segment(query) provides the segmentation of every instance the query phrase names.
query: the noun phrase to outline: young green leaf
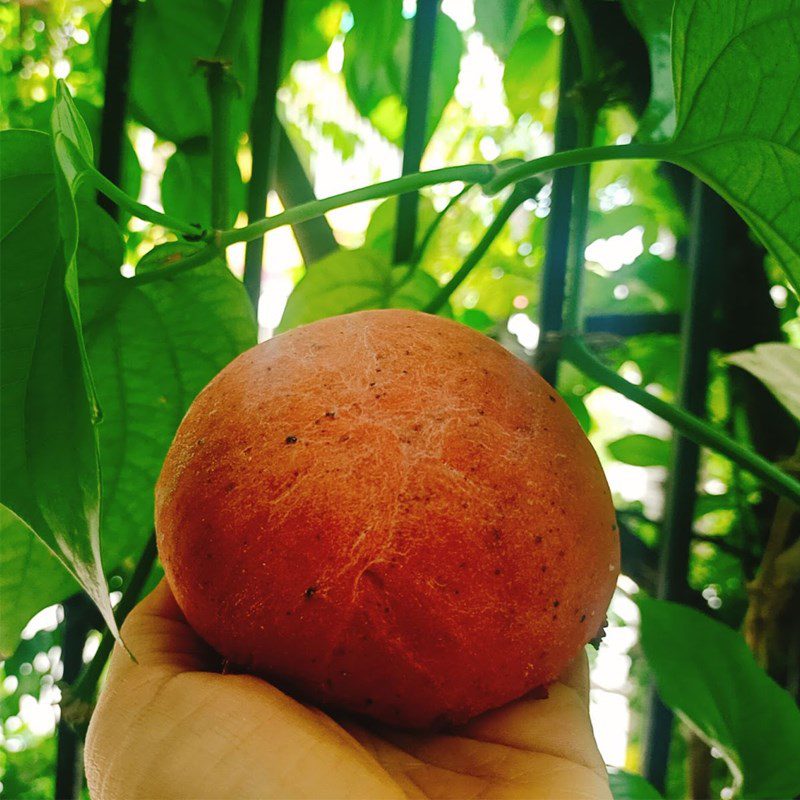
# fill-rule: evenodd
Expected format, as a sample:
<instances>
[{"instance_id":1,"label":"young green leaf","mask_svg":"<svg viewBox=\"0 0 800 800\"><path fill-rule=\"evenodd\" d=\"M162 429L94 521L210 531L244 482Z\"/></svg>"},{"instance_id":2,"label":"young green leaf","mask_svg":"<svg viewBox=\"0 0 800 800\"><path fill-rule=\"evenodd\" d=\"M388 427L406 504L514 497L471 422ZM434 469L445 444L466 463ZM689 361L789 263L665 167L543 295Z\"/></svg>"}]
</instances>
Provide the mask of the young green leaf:
<instances>
[{"instance_id":1,"label":"young green leaf","mask_svg":"<svg viewBox=\"0 0 800 800\"><path fill-rule=\"evenodd\" d=\"M122 171L120 179L122 190L132 197L138 197L141 185L142 170L130 138L126 135L122 142ZM102 110L83 99L77 97L72 99L75 108L87 127L96 161L99 149L102 118ZM54 97L26 109L25 125L13 127L23 127L50 133L54 106L56 102Z\"/></svg>"},{"instance_id":2,"label":"young green leaf","mask_svg":"<svg viewBox=\"0 0 800 800\"><path fill-rule=\"evenodd\" d=\"M3 610L0 616L0 658L6 658L14 652L19 642L20 633L29 620L43 608L58 602L79 589L78 583L63 565L24 522L7 507L0 503L0 596Z\"/></svg>"},{"instance_id":3,"label":"young green leaf","mask_svg":"<svg viewBox=\"0 0 800 800\"><path fill-rule=\"evenodd\" d=\"M555 89L558 84L558 76L559 48L558 39L546 24L546 20L543 16L538 24L529 26L518 38L507 57L503 74L503 84L509 109L517 118L526 112L538 118L542 108L540 100L545 91Z\"/></svg>"},{"instance_id":4,"label":"young green leaf","mask_svg":"<svg viewBox=\"0 0 800 800\"><path fill-rule=\"evenodd\" d=\"M0 365L2 393L0 403L3 454L0 463L1 500L50 547L94 599L113 631L115 626L99 554L100 482L96 436L86 383L80 336L76 330L74 305L65 289L67 270L63 243L56 225L58 206L50 138L43 134L29 131L0 132L0 194L0 243L3 253L3 268L0 272L0 304L4 327Z\"/></svg>"},{"instance_id":5,"label":"young green leaf","mask_svg":"<svg viewBox=\"0 0 800 800\"><path fill-rule=\"evenodd\" d=\"M673 140L666 145L666 157L693 171L731 203L782 265L795 289L800 291L800 79L800 0L677 0L673 14L672 37L672 60L678 122Z\"/></svg>"},{"instance_id":6,"label":"young green leaf","mask_svg":"<svg viewBox=\"0 0 800 800\"><path fill-rule=\"evenodd\" d=\"M670 445L668 441L644 434L629 434L608 444L607 449L614 459L623 463L641 467L664 466L668 464L670 452Z\"/></svg>"},{"instance_id":7,"label":"young green leaf","mask_svg":"<svg viewBox=\"0 0 800 800\"><path fill-rule=\"evenodd\" d=\"M402 17L400 4L382 3L377 5L369 0L353 0L350 5L354 16L354 25L345 38L343 71L349 95L359 112L371 121L378 131L391 141L401 143L404 128L409 59L410 55L412 22ZM448 16L441 14L437 17L428 110L427 136L431 136L454 92L458 79L460 61L463 50L463 38L455 23Z\"/></svg>"},{"instance_id":8,"label":"young green leaf","mask_svg":"<svg viewBox=\"0 0 800 800\"><path fill-rule=\"evenodd\" d=\"M800 791L800 762L797 758L797 744L800 740L800 713L791 696L777 684L759 667L739 633L693 609L673 603L642 598L640 602L642 646L662 699L706 741L720 750L734 777L736 792L747 798L795 797Z\"/></svg>"},{"instance_id":9,"label":"young green leaf","mask_svg":"<svg viewBox=\"0 0 800 800\"><path fill-rule=\"evenodd\" d=\"M648 104L639 122L637 138L652 141L658 141L670 138L675 131L675 101L671 61L671 41L670 34L673 0L622 0L623 9L633 25L637 28L648 46L651 76L651 91Z\"/></svg>"},{"instance_id":10,"label":"young green leaf","mask_svg":"<svg viewBox=\"0 0 800 800\"><path fill-rule=\"evenodd\" d=\"M662 796L643 776L623 770L614 768L609 770L609 783L614 800L661 800Z\"/></svg>"},{"instance_id":11,"label":"young green leaf","mask_svg":"<svg viewBox=\"0 0 800 800\"><path fill-rule=\"evenodd\" d=\"M534 0L474 0L475 26L495 52L502 58L506 56L509 48L513 46L522 30L530 11L534 4Z\"/></svg>"},{"instance_id":12,"label":"young green leaf","mask_svg":"<svg viewBox=\"0 0 800 800\"><path fill-rule=\"evenodd\" d=\"M727 362L746 370L755 376L769 389L776 398L796 419L800 421L800 349L786 343L763 343L755 346L752 350L735 353L725 357Z\"/></svg>"},{"instance_id":13,"label":"young green leaf","mask_svg":"<svg viewBox=\"0 0 800 800\"><path fill-rule=\"evenodd\" d=\"M323 318L367 309L384 308L422 308L438 291L436 280L418 268L408 280L404 280L407 270L406 266L392 267L388 254L369 250L343 250L332 254L311 265L290 296L278 330L282 331Z\"/></svg>"}]
</instances>

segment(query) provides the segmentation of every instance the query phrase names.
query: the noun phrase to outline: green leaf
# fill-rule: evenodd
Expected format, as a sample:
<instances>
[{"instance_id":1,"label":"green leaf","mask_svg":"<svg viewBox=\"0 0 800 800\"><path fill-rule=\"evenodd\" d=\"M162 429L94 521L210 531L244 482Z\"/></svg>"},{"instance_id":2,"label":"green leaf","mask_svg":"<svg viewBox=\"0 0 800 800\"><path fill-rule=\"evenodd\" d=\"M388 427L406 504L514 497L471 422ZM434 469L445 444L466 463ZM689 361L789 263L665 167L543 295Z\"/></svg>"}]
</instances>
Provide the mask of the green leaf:
<instances>
[{"instance_id":1,"label":"green leaf","mask_svg":"<svg viewBox=\"0 0 800 800\"><path fill-rule=\"evenodd\" d=\"M539 24L531 27L518 38L507 57L503 77L503 84L509 109L517 118L525 113L535 115L540 108L540 98L544 92L556 88L558 82L559 40L543 21Z\"/></svg>"},{"instance_id":2,"label":"green leaf","mask_svg":"<svg viewBox=\"0 0 800 800\"><path fill-rule=\"evenodd\" d=\"M56 139L61 135L65 137L73 147L78 157L77 171L84 169L86 164L92 165L94 157L92 139L87 126L76 107L69 89L65 81L60 79L56 82L56 95L53 105L51 122ZM62 164L66 177L71 181L69 170L73 165L74 156L70 156L66 164Z\"/></svg>"},{"instance_id":3,"label":"green leaf","mask_svg":"<svg viewBox=\"0 0 800 800\"><path fill-rule=\"evenodd\" d=\"M296 61L312 61L322 57L326 54L335 35L339 32L342 8L337 4L330 8L330 0L288 0L284 25L284 36L281 55L281 77L285 78Z\"/></svg>"},{"instance_id":4,"label":"green leaf","mask_svg":"<svg viewBox=\"0 0 800 800\"><path fill-rule=\"evenodd\" d=\"M138 197L140 191L142 170L130 139L126 134L123 139L121 187L127 194L133 197ZM77 96L73 101L74 105L87 127L91 138L92 148L96 157L99 152L102 110ZM49 133L51 129L51 120L55 100L51 99L37 104L27 111L26 127Z\"/></svg>"},{"instance_id":5,"label":"green leaf","mask_svg":"<svg viewBox=\"0 0 800 800\"><path fill-rule=\"evenodd\" d=\"M614 800L661 800L662 796L643 776L623 770L614 768L609 770L609 780L611 790Z\"/></svg>"},{"instance_id":6,"label":"green leaf","mask_svg":"<svg viewBox=\"0 0 800 800\"><path fill-rule=\"evenodd\" d=\"M639 122L637 138L653 141L658 141L670 138L675 131L675 100L672 73L670 27L674 0L622 0L623 9L631 22L638 30L647 44L649 53L651 76L651 92L648 104Z\"/></svg>"},{"instance_id":7,"label":"green leaf","mask_svg":"<svg viewBox=\"0 0 800 800\"><path fill-rule=\"evenodd\" d=\"M278 331L283 331L324 318L367 309L386 308L404 308L421 309L436 294L439 284L429 275L418 268L407 282L403 280L407 271L405 266L393 267L385 253L361 249L337 251L310 266L289 297Z\"/></svg>"},{"instance_id":8,"label":"green leaf","mask_svg":"<svg viewBox=\"0 0 800 800\"><path fill-rule=\"evenodd\" d=\"M17 514L55 553L92 596L112 630L116 630L100 558L100 482L96 435L92 420L93 410L89 401L80 338L75 325L75 309L64 286L68 278L63 244L57 228L58 206L50 137L31 131L7 131L0 134L0 194L0 242L3 254L3 268L0 272L0 309L4 327L0 364L2 452L0 467L1 501Z\"/></svg>"},{"instance_id":9,"label":"green leaf","mask_svg":"<svg viewBox=\"0 0 800 800\"><path fill-rule=\"evenodd\" d=\"M476 21L474 25L498 56L505 57L521 32L530 11L533 6L533 0L475 0L474 11Z\"/></svg>"},{"instance_id":10,"label":"green leaf","mask_svg":"<svg viewBox=\"0 0 800 800\"><path fill-rule=\"evenodd\" d=\"M393 196L380 203L373 212L365 234L364 249L379 251L391 257L394 252L398 202L397 197ZM437 213L431 201L427 196L421 195L418 200L418 206L417 225L415 237L415 244L419 244L428 228L436 219Z\"/></svg>"},{"instance_id":11,"label":"green leaf","mask_svg":"<svg viewBox=\"0 0 800 800\"><path fill-rule=\"evenodd\" d=\"M0 596L3 611L0 615L0 659L9 657L16 650L20 633L29 620L44 607L58 602L80 588L73 576L65 570L62 564L21 519L5 506L0 504Z\"/></svg>"},{"instance_id":12,"label":"green leaf","mask_svg":"<svg viewBox=\"0 0 800 800\"><path fill-rule=\"evenodd\" d=\"M661 698L707 742L720 750L734 777L736 792L747 798L789 798L800 793L800 762L797 758L797 744L800 740L800 713L791 696L779 686L758 666L739 633L693 609L672 603L641 598L640 602L642 647L657 684Z\"/></svg>"},{"instance_id":13,"label":"green leaf","mask_svg":"<svg viewBox=\"0 0 800 800\"><path fill-rule=\"evenodd\" d=\"M800 349L786 343L766 343L756 345L752 350L735 353L726 357L725 361L748 371L762 382L776 398L796 419L800 421Z\"/></svg>"},{"instance_id":14,"label":"green leaf","mask_svg":"<svg viewBox=\"0 0 800 800\"><path fill-rule=\"evenodd\" d=\"M87 347L104 413L104 424L99 428L103 486L103 553L109 568L126 558L138 555L153 526L153 487L178 424L198 392L233 358L256 343L256 328L251 307L240 281L218 260L171 278L139 286L119 274L123 246L118 229L107 215L95 206L84 210L79 268L84 306ZM136 266L139 275L197 249L195 245L171 243L156 248Z\"/></svg>"},{"instance_id":15,"label":"green leaf","mask_svg":"<svg viewBox=\"0 0 800 800\"><path fill-rule=\"evenodd\" d=\"M208 140L204 138L192 140L180 146L168 160L161 184L161 197L164 211L180 219L192 221L206 227L211 226L211 160ZM245 206L245 188L234 156L232 154L228 170L230 206L229 224L233 225L239 212Z\"/></svg>"},{"instance_id":16,"label":"green leaf","mask_svg":"<svg viewBox=\"0 0 800 800\"><path fill-rule=\"evenodd\" d=\"M130 112L133 117L162 137L178 144L192 138L210 134L210 108L203 71L197 68L197 59L213 57L227 18L231 0L205 0L201 4L190 0L149 0L138 5L135 18L130 86ZM259 24L258 19L260 4L250 2L248 10L253 12L244 27L245 33L243 45L233 65L234 75L243 87L243 95L234 102L233 114L236 131L246 128L248 112L255 88L254 81Z\"/></svg>"},{"instance_id":17,"label":"green leaf","mask_svg":"<svg viewBox=\"0 0 800 800\"><path fill-rule=\"evenodd\" d=\"M384 3L376 4L368 0L354 0L350 4L354 17L354 25L345 38L343 72L348 92L359 113L370 120L379 132L391 141L398 143L402 138L406 111L405 104L413 22L402 17L400 3ZM427 137L431 136L456 88L463 46L463 37L452 19L441 13L437 18L428 109Z\"/></svg>"},{"instance_id":18,"label":"green leaf","mask_svg":"<svg viewBox=\"0 0 800 800\"><path fill-rule=\"evenodd\" d=\"M673 13L672 44L673 77L676 91L677 125L674 139L665 145L666 157L694 172L731 203L782 266L796 291L800 289L800 80L800 0L677 0Z\"/></svg>"},{"instance_id":19,"label":"green leaf","mask_svg":"<svg viewBox=\"0 0 800 800\"><path fill-rule=\"evenodd\" d=\"M623 463L641 467L664 466L668 465L670 454L670 442L651 436L643 434L629 434L608 444L607 449L614 459Z\"/></svg>"}]
</instances>

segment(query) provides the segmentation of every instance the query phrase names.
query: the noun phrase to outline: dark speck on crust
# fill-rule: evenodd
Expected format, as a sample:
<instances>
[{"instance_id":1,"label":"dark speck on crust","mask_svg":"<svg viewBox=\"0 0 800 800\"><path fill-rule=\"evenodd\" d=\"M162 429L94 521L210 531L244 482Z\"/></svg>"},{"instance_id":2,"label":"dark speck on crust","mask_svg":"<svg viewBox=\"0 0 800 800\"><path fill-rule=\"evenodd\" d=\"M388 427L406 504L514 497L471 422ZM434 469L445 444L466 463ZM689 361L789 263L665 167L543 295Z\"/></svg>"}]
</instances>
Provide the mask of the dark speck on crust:
<instances>
[{"instance_id":1,"label":"dark speck on crust","mask_svg":"<svg viewBox=\"0 0 800 800\"><path fill-rule=\"evenodd\" d=\"M285 442L287 444L293 444L297 442L298 441L297 437L293 435L290 435L286 437Z\"/></svg>"}]
</instances>

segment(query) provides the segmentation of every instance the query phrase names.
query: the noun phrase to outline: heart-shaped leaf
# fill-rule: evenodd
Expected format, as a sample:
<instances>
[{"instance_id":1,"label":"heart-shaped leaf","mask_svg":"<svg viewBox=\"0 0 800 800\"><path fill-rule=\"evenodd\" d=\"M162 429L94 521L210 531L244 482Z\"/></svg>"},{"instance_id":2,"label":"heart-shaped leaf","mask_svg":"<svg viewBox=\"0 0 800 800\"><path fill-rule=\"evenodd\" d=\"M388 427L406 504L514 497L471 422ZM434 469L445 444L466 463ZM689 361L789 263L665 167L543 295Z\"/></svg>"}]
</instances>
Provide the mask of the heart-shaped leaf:
<instances>
[{"instance_id":1,"label":"heart-shaped leaf","mask_svg":"<svg viewBox=\"0 0 800 800\"><path fill-rule=\"evenodd\" d=\"M436 294L438 287L436 280L418 268L406 280L407 270L406 266L393 267L387 253L362 249L337 251L310 266L289 297L279 328L280 332L324 318L367 309L386 308L423 308Z\"/></svg>"},{"instance_id":2,"label":"heart-shaped leaf","mask_svg":"<svg viewBox=\"0 0 800 800\"><path fill-rule=\"evenodd\" d=\"M800 79L800 0L676 0L672 18L672 67L676 97L677 123L674 138L666 146L667 158L691 170L722 195L734 207L781 264L796 291L800 288Z\"/></svg>"}]
</instances>

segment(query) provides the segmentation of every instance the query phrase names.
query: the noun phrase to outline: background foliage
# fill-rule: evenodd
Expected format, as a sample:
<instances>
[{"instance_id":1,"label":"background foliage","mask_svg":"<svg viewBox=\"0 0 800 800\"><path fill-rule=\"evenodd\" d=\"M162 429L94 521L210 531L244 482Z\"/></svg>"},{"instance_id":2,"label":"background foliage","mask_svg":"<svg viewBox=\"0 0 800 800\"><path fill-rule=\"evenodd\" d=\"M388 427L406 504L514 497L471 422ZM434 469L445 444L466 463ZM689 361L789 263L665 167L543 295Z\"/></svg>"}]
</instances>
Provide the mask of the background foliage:
<instances>
[{"instance_id":1,"label":"background foliage","mask_svg":"<svg viewBox=\"0 0 800 800\"><path fill-rule=\"evenodd\" d=\"M354 206L267 236L257 321L242 285L244 246L191 272L162 278L158 271L199 248L123 212L114 218L97 206L83 173L100 156L107 55L111 12L102 1L0 4L0 124L9 129L48 131L57 118L56 163L46 171L29 165L51 162L48 136L8 131L2 136L2 290L4 337L15 331L15 355L3 354L3 384L19 386L3 419L3 502L0 523L2 793L7 796L53 797L56 711L67 631L61 603L69 616L79 585L27 526L56 540L63 517L94 521L94 528L66 544L101 541L106 577L115 602L152 530L152 487L173 432L195 394L230 359L257 340L304 322L357 309L392 306L425 308L470 255L506 199L453 183L421 193L411 257L396 260L398 202L392 199ZM687 21L693 3L681 1L671 28L672 1L586 2L597 53L597 85L563 88L566 4L525 0L442 2L433 52L422 167L534 158L553 151L558 109L600 90L605 98L589 143L599 145L673 138L670 160L691 168L720 191L773 250L767 257L740 216L678 167L647 160L598 162L590 173L584 284L584 326L613 370L672 404L681 399L681 320L688 311L691 266L700 258L710 279L707 392L700 413L772 461L787 460L795 450L800 403L797 300L786 274L797 281L797 186L788 181L797 148L799 64L792 37L800 28L800 9L794 0L728 4L727 12L746 26L733 48L717 13ZM557 385L602 457L618 507L624 570L605 642L593 659L595 721L617 798L659 796L640 779L651 683L678 713L665 795L770 797L800 790L792 747L800 725L800 634L796 619L797 586L759 634L749 591L781 511L757 479L717 453L702 451L686 532L691 544L683 607L630 599L658 592L658 555L670 517L669 471L677 449L664 422L562 363ZM413 88L408 81L416 3L287 0L279 58L273 189L264 212L398 175ZM213 55L230 6L226 1L145 0L133 14L131 68L119 181L125 192L190 223L210 224L211 110L198 58ZM548 179L521 203L442 310L532 361L540 338L542 277L556 222L554 180ZM226 167L231 222L246 223L259 65L259 4L251 4L234 70L240 85L231 110L236 144ZM76 420L89 419L83 362L88 364L103 417L93 450ZM83 662L91 659L103 625L88 607L77 605L84 628ZM743 60L765 81L754 88L731 83L731 73ZM26 434L33 445L10 446L29 418L49 423ZM53 77L68 79L79 118L55 89ZM99 598L106 596L102 576L83 576ZM784 543L797 541L797 523L789 510ZM741 114L707 113L710 108L741 108ZM735 630L744 625L755 658ZM48 395L35 390L43 381L58 387ZM96 491L102 474L102 518Z\"/></svg>"}]
</instances>

